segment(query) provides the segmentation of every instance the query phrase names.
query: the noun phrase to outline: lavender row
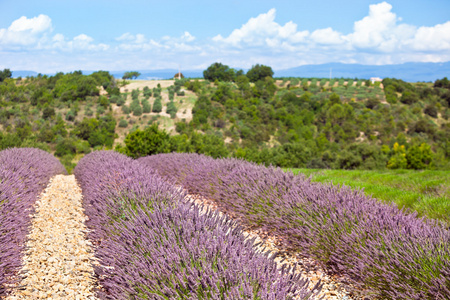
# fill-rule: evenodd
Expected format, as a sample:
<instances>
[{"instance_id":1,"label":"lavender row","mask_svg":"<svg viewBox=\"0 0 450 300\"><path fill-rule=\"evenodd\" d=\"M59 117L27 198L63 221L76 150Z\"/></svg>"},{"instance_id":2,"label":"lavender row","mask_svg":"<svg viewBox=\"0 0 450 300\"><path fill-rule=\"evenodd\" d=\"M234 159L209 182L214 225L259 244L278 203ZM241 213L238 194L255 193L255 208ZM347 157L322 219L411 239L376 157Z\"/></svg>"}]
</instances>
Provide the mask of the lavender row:
<instances>
[{"instance_id":1,"label":"lavender row","mask_svg":"<svg viewBox=\"0 0 450 300\"><path fill-rule=\"evenodd\" d=\"M307 282L287 269L277 270L277 264L266 254L256 253L252 246L253 241L245 239L239 226L224 216L220 217L212 211L202 214L200 208L186 201L184 192L155 174L152 170L133 160L115 152L100 151L89 154L80 161L74 172L83 192L85 212L89 219L86 224L91 229L90 236L96 246L96 256L100 264L96 269L96 274L103 288L96 293L103 299L291 299L294 294L307 299L308 295L306 288Z\"/></svg>"},{"instance_id":2,"label":"lavender row","mask_svg":"<svg viewBox=\"0 0 450 300\"><path fill-rule=\"evenodd\" d=\"M25 246L26 238L30 224L30 215L35 211L33 206L38 196L46 186L50 178L57 174L66 173L66 171L57 159L47 152L38 149L30 148L12 148L0 152L0 297L9 292L8 286L14 283L14 280L21 266L21 257Z\"/></svg>"},{"instance_id":3,"label":"lavender row","mask_svg":"<svg viewBox=\"0 0 450 300\"><path fill-rule=\"evenodd\" d=\"M365 195L360 191L344 187L314 183L302 176L295 176L280 169L262 166L236 159L223 159L217 160L197 154L182 154L172 153L155 155L139 159L140 163L157 171L160 175L173 181L182 186L190 193L200 195L214 202L220 210L232 216L248 227L261 229L278 237L287 247L320 260L335 272L347 273L356 283L374 290L380 299L450 299L450 232L433 221L419 218L413 214L408 214L394 206L385 204Z\"/></svg>"}]
</instances>

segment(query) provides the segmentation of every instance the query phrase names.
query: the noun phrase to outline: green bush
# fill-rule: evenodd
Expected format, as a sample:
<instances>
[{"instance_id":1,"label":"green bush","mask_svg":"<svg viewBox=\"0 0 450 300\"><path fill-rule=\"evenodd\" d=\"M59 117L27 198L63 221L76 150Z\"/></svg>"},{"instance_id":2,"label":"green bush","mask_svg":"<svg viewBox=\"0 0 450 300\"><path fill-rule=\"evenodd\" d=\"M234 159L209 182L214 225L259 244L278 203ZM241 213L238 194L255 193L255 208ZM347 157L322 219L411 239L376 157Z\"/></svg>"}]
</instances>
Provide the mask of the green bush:
<instances>
[{"instance_id":1,"label":"green bush","mask_svg":"<svg viewBox=\"0 0 450 300\"><path fill-rule=\"evenodd\" d=\"M56 150L55 153L56 156L61 157L67 155L72 155L76 154L77 150L76 147L75 140L71 138L63 138L65 139L61 139L57 144L55 150Z\"/></svg>"},{"instance_id":2,"label":"green bush","mask_svg":"<svg viewBox=\"0 0 450 300\"><path fill-rule=\"evenodd\" d=\"M176 116L177 111L178 111L173 101L170 101L167 106L167 108L166 112L171 115L171 118L175 118Z\"/></svg>"},{"instance_id":3,"label":"green bush","mask_svg":"<svg viewBox=\"0 0 450 300\"><path fill-rule=\"evenodd\" d=\"M159 113L162 111L162 105L161 100L160 98L156 98L154 103L153 105L152 112Z\"/></svg>"},{"instance_id":4,"label":"green bush","mask_svg":"<svg viewBox=\"0 0 450 300\"><path fill-rule=\"evenodd\" d=\"M128 122L124 119L122 119L119 121L119 125L118 126L122 128L126 128L128 126Z\"/></svg>"},{"instance_id":5,"label":"green bush","mask_svg":"<svg viewBox=\"0 0 450 300\"><path fill-rule=\"evenodd\" d=\"M143 100L142 103L142 109L143 113L150 113L151 111L151 106L149 102L147 101L149 100Z\"/></svg>"},{"instance_id":6,"label":"green bush","mask_svg":"<svg viewBox=\"0 0 450 300\"><path fill-rule=\"evenodd\" d=\"M97 114L101 115L105 113L105 108L102 106L98 106L96 111L97 113Z\"/></svg>"},{"instance_id":7,"label":"green bush","mask_svg":"<svg viewBox=\"0 0 450 300\"><path fill-rule=\"evenodd\" d=\"M116 104L119 106L121 106L125 104L126 100L123 96L120 96L117 100Z\"/></svg>"},{"instance_id":8,"label":"green bush","mask_svg":"<svg viewBox=\"0 0 450 300\"><path fill-rule=\"evenodd\" d=\"M74 121L76 116L76 112L73 110L69 110L66 114L65 119L68 121Z\"/></svg>"},{"instance_id":9,"label":"green bush","mask_svg":"<svg viewBox=\"0 0 450 300\"><path fill-rule=\"evenodd\" d=\"M123 105L122 108L122 112L125 114L129 114L131 111L130 107L126 106L128 105Z\"/></svg>"},{"instance_id":10,"label":"green bush","mask_svg":"<svg viewBox=\"0 0 450 300\"><path fill-rule=\"evenodd\" d=\"M110 103L114 103L116 104L121 98L121 96L119 95L112 95L110 98Z\"/></svg>"},{"instance_id":11,"label":"green bush","mask_svg":"<svg viewBox=\"0 0 450 300\"><path fill-rule=\"evenodd\" d=\"M94 113L93 112L91 108L89 107L87 107L85 111L85 115L88 116L93 116Z\"/></svg>"},{"instance_id":12,"label":"green bush","mask_svg":"<svg viewBox=\"0 0 450 300\"><path fill-rule=\"evenodd\" d=\"M135 116L141 116L143 111L141 106L140 105L138 106L134 106L132 109L134 117Z\"/></svg>"}]
</instances>

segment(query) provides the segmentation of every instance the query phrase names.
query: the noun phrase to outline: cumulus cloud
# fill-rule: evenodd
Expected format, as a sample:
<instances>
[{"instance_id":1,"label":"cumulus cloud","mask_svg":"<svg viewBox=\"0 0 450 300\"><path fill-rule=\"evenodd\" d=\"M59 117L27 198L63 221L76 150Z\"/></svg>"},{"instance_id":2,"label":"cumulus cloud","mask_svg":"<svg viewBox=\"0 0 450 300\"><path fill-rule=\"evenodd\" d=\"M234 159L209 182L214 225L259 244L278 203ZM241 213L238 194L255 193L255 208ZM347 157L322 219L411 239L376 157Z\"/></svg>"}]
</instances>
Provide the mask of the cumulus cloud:
<instances>
[{"instance_id":1,"label":"cumulus cloud","mask_svg":"<svg viewBox=\"0 0 450 300\"><path fill-rule=\"evenodd\" d=\"M51 37L53 30L52 22L49 16L42 14L36 17L30 18L23 16L12 22L9 27L0 29L0 47L5 50L22 50L26 51L39 50L53 50L57 49L66 51L79 50L88 50L93 51L102 50L106 50L110 47L105 44L94 44L94 39L85 34L81 34L75 37L71 40L65 38L63 34L58 33Z\"/></svg>"},{"instance_id":2,"label":"cumulus cloud","mask_svg":"<svg viewBox=\"0 0 450 300\"><path fill-rule=\"evenodd\" d=\"M415 33L413 38L410 43L414 49L422 51L434 51L450 51L450 21L443 24L439 24L433 27L420 27Z\"/></svg>"},{"instance_id":3,"label":"cumulus cloud","mask_svg":"<svg viewBox=\"0 0 450 300\"><path fill-rule=\"evenodd\" d=\"M321 63L331 61L329 58L342 62L377 64L392 63L399 63L407 61L447 61L450 57L450 21L431 27L417 27L412 25L401 23L401 19L392 10L393 6L385 1L377 4L369 5L368 16L354 22L353 31L347 34L339 32L330 27L318 29L311 32L299 29L297 25L291 21L283 25L276 22L276 10L272 9L249 20L239 28L234 30L227 36L217 35L212 39L217 45L228 51L233 48L250 50L251 49L267 56L276 55L282 51L287 56L296 57L299 64L304 61L303 56L308 55L311 59L310 63ZM257 55L254 51L251 55Z\"/></svg>"},{"instance_id":4,"label":"cumulus cloud","mask_svg":"<svg viewBox=\"0 0 450 300\"><path fill-rule=\"evenodd\" d=\"M330 28L320 29L316 30L311 33L310 38L313 41L319 44L342 44L344 41L342 34L336 31L329 27Z\"/></svg>"},{"instance_id":5,"label":"cumulus cloud","mask_svg":"<svg viewBox=\"0 0 450 300\"><path fill-rule=\"evenodd\" d=\"M12 23L8 28L4 28L0 29L0 45L5 46L17 47L18 46L27 46L35 44L41 39L45 37L52 31L52 27L51 20L48 16L42 14L36 17L29 19L24 16L12 22Z\"/></svg>"},{"instance_id":6,"label":"cumulus cloud","mask_svg":"<svg viewBox=\"0 0 450 300\"><path fill-rule=\"evenodd\" d=\"M308 31L297 31L297 25L291 21L282 26L275 21L276 11L274 8L265 13L261 14L256 17L251 19L239 29L235 29L229 36L224 38L220 34L214 37L213 36L213 41L225 43L234 46L259 46L266 45L270 47L274 47L280 45L284 41L288 41L291 43L296 43L303 42L308 34Z\"/></svg>"}]
</instances>

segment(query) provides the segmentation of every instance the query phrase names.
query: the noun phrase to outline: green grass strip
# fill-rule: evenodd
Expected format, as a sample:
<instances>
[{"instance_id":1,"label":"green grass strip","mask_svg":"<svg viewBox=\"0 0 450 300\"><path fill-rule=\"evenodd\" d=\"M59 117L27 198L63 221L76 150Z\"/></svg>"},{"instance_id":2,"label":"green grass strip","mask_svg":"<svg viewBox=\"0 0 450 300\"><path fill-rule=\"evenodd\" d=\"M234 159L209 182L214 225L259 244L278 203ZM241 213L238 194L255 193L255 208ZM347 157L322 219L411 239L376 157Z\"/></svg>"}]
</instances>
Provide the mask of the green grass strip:
<instances>
[{"instance_id":1,"label":"green grass strip","mask_svg":"<svg viewBox=\"0 0 450 300\"><path fill-rule=\"evenodd\" d=\"M432 171L428 170L424 171L406 170L383 170L379 171L367 170L331 170L309 169L285 169L296 174L301 173L312 178L312 181L325 183L344 184L353 188L363 188L366 195L370 195L383 201L389 203L394 203L400 208L418 212L419 216L426 216L434 219L438 219L450 224L450 171Z\"/></svg>"}]
</instances>

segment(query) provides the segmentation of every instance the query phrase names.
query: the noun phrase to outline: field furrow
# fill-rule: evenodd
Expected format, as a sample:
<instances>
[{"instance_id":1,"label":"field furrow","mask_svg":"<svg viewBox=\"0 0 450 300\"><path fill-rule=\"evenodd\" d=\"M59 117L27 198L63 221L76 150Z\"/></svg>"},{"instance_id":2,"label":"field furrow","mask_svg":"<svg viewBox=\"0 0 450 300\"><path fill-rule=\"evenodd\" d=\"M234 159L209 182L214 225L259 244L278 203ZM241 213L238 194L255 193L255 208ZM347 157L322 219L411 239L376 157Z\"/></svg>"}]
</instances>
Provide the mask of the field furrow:
<instances>
[{"instance_id":1,"label":"field furrow","mask_svg":"<svg viewBox=\"0 0 450 300\"><path fill-rule=\"evenodd\" d=\"M50 183L37 202L36 212L32 220L32 227L28 236L27 251L23 258L22 277L15 292L6 299L10 300L23 299L96 299L94 292L95 283L94 278L94 270L92 264L94 258L91 244L85 237L86 228L84 222L86 217L83 210L81 190L78 186L73 175L68 176L58 175L51 179Z\"/></svg>"}]
</instances>

